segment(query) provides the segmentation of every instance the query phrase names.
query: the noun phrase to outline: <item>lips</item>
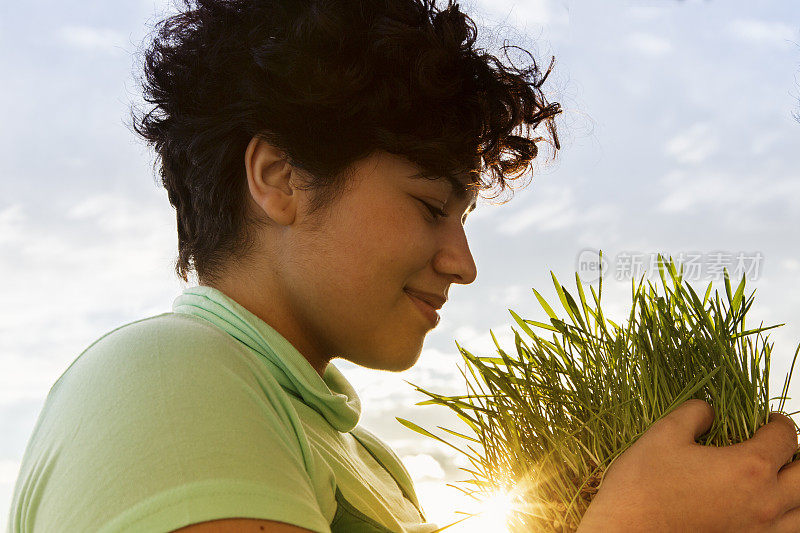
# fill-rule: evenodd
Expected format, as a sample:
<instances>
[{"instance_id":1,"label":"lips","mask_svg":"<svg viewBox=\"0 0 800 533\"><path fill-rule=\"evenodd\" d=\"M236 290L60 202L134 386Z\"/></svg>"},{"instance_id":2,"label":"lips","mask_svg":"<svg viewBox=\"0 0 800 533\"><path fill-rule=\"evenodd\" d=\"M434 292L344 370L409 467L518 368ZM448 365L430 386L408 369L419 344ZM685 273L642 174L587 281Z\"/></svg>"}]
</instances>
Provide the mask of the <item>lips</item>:
<instances>
[{"instance_id":1,"label":"lips","mask_svg":"<svg viewBox=\"0 0 800 533\"><path fill-rule=\"evenodd\" d=\"M431 327L436 327L440 320L440 317L436 309L433 305L420 297L416 296L416 294L406 290L405 292L409 300L416 306L419 311L428 321Z\"/></svg>"},{"instance_id":2,"label":"lips","mask_svg":"<svg viewBox=\"0 0 800 533\"><path fill-rule=\"evenodd\" d=\"M414 289L406 288L405 291L415 297L427 303L436 310L441 309L446 302L448 298L436 294L418 290Z\"/></svg>"}]
</instances>

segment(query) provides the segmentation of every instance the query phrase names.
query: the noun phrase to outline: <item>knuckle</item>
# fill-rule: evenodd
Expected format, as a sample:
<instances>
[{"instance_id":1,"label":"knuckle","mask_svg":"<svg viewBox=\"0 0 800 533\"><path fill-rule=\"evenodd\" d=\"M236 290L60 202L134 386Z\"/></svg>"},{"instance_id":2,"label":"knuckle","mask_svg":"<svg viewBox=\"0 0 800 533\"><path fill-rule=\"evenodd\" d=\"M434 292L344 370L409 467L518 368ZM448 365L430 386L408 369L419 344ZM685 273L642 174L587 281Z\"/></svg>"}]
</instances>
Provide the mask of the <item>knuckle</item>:
<instances>
[{"instance_id":1,"label":"knuckle","mask_svg":"<svg viewBox=\"0 0 800 533\"><path fill-rule=\"evenodd\" d=\"M710 407L709 403L701 399L695 398L686 401L685 403L699 406L703 406Z\"/></svg>"},{"instance_id":2,"label":"knuckle","mask_svg":"<svg viewBox=\"0 0 800 533\"><path fill-rule=\"evenodd\" d=\"M768 417L767 424L775 424L773 423L781 424L788 428L791 428L792 430L796 430L796 426L792 418L780 412L776 411L771 411Z\"/></svg>"},{"instance_id":3,"label":"knuckle","mask_svg":"<svg viewBox=\"0 0 800 533\"><path fill-rule=\"evenodd\" d=\"M706 415L708 419L708 422L709 426L713 423L716 418L716 411L714 407L710 404L706 402L703 402L704 405L706 410Z\"/></svg>"},{"instance_id":4,"label":"knuckle","mask_svg":"<svg viewBox=\"0 0 800 533\"><path fill-rule=\"evenodd\" d=\"M652 424L650 428L647 432L651 437L654 435L671 435L679 431L682 425L674 418L667 416L668 417L663 417Z\"/></svg>"},{"instance_id":5,"label":"knuckle","mask_svg":"<svg viewBox=\"0 0 800 533\"><path fill-rule=\"evenodd\" d=\"M768 459L759 454L751 454L741 465L741 475L743 479L749 483L758 485L768 477L770 469L770 463Z\"/></svg>"},{"instance_id":6,"label":"knuckle","mask_svg":"<svg viewBox=\"0 0 800 533\"><path fill-rule=\"evenodd\" d=\"M714 410L713 406L704 400L695 398L696 399L691 399L686 401L686 403L691 405L694 408L699 410L701 409L711 413L713 416Z\"/></svg>"}]
</instances>

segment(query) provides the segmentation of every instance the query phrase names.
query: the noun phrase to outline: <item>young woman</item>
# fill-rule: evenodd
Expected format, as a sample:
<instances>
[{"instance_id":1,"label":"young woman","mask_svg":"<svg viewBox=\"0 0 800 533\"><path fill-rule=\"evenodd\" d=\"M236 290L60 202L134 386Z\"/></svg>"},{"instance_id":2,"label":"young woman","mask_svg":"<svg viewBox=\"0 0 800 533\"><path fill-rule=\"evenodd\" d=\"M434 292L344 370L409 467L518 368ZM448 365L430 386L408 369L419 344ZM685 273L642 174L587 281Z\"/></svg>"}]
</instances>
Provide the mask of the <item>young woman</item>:
<instances>
[{"instance_id":1,"label":"young woman","mask_svg":"<svg viewBox=\"0 0 800 533\"><path fill-rule=\"evenodd\" d=\"M200 282L177 297L170 312L125 324L101 337L79 356L51 389L26 451L13 499L9 531L362 532L431 532L438 527L425 519L408 473L387 444L359 426L360 404L356 393L330 360L338 357L369 368L399 371L413 367L452 285L474 282L476 270L463 225L480 191L499 186L528 167L540 142L559 146L552 121L560 108L547 102L539 88L545 76L534 65L518 70L475 47L475 24L453 3L439 8L430 0L197 0L161 23L145 56L145 94L153 109L136 117L135 127L157 150L163 184L177 213L179 255L175 270L186 282L193 271ZM794 463L783 467L797 447L794 423L779 414L749 441L726 448L701 447L694 440L710 426L714 412L707 403L693 399L653 426L609 471L580 528L584 531L800 531L800 473Z\"/></svg>"}]
</instances>

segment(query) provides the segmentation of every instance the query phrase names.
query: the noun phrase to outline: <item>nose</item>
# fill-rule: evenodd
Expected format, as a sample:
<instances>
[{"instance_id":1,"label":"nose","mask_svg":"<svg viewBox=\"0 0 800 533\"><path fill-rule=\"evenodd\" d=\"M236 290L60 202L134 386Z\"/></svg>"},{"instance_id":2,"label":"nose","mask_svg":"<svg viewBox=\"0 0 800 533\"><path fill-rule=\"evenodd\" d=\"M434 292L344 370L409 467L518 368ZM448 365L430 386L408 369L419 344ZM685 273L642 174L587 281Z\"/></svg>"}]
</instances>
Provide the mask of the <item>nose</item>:
<instances>
[{"instance_id":1,"label":"nose","mask_svg":"<svg viewBox=\"0 0 800 533\"><path fill-rule=\"evenodd\" d=\"M477 274L477 268L469 246L464 228L459 222L451 225L452 229L443 235L443 242L434 259L433 265L436 271L442 274L455 277L452 282L462 284L469 284L475 281Z\"/></svg>"}]
</instances>

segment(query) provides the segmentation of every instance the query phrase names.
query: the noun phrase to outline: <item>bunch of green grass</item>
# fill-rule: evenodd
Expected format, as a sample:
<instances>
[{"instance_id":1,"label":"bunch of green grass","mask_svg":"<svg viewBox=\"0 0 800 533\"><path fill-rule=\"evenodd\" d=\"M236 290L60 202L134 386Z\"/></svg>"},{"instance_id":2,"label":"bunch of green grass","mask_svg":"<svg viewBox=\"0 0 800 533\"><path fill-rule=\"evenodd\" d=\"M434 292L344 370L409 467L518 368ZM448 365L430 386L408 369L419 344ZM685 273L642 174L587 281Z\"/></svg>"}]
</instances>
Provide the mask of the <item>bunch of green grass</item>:
<instances>
[{"instance_id":1,"label":"bunch of green grass","mask_svg":"<svg viewBox=\"0 0 800 533\"><path fill-rule=\"evenodd\" d=\"M454 411L475 433L470 436L439 426L443 430L470 443L465 450L405 419L397 419L409 428L447 444L467 456L473 468L462 468L474 478L462 481L472 488L454 487L477 499L496 493L506 494L512 504L507 523L509 531L575 531L610 464L646 431L649 426L688 399L699 398L711 403L716 415L711 429L697 441L704 445L722 446L744 441L769 420L770 400L780 398L779 412L783 408L798 349L780 396L769 398L770 344L763 332L776 326L746 329L745 316L753 302L753 294L745 298L745 277L734 290L725 271L725 300L709 286L701 298L672 263L659 258L659 271L664 293L660 295L652 283L632 283L632 307L626 324L618 324L605 317L601 308L602 276L596 293L590 285L592 301L587 298L580 277L576 274L577 300L552 276L557 294L568 318L561 319L535 288L536 298L549 316L550 324L523 319L509 310L526 339L514 328L516 357L504 352L491 331L499 356L474 356L457 343L473 382L463 372L469 391L467 395L445 396L411 385L432 399L417 403L443 405Z\"/></svg>"}]
</instances>

